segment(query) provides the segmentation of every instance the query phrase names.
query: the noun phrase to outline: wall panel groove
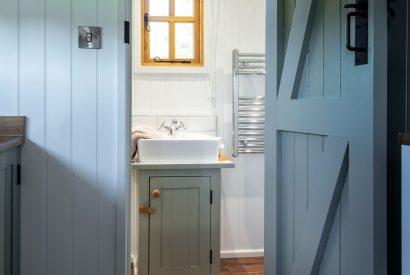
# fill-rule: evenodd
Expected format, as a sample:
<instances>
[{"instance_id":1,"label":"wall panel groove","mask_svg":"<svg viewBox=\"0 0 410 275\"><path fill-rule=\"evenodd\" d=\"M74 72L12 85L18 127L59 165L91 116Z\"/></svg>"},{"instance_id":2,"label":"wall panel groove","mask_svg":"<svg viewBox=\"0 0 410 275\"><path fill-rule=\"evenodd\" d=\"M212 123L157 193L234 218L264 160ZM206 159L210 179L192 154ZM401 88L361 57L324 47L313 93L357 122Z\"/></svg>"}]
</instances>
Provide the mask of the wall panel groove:
<instances>
[{"instance_id":1,"label":"wall panel groove","mask_svg":"<svg viewBox=\"0 0 410 275\"><path fill-rule=\"evenodd\" d=\"M44 39L44 153L45 163L44 168L45 192L44 201L46 211L48 210L49 183L48 176L48 170L49 162L48 153L49 147L48 149L47 134L47 122L48 114L47 110L48 106L48 78L47 80L48 72L48 39L49 34L48 31L48 1L44 0L43 4L44 6L44 30L45 34ZM45 223L46 225L44 235L45 233L45 256L46 254L45 261L45 275L48 275L48 245L49 241L48 234L49 230L48 226L49 222L49 216L47 212L46 212L45 219Z\"/></svg>"},{"instance_id":2,"label":"wall panel groove","mask_svg":"<svg viewBox=\"0 0 410 275\"><path fill-rule=\"evenodd\" d=\"M69 109L70 117L69 115L70 126L70 154L69 167L70 171L74 171L74 130L73 132L74 127L73 110L74 112L73 103L73 52L75 45L73 21L74 23L74 0L70 0L70 4L69 11L70 9L69 22L69 31L70 43L70 65L69 63L70 83L69 99L70 105ZM71 198L69 203L71 203L70 208L71 214L70 221L71 223L69 237L69 245L70 253L69 255L70 259L69 263L70 267L69 269L71 272L66 271L69 274L74 275L74 240L73 236L74 228L74 222L75 218L74 213L74 206L75 198L74 200L75 184L75 174L71 172L70 179L70 190Z\"/></svg>"},{"instance_id":3,"label":"wall panel groove","mask_svg":"<svg viewBox=\"0 0 410 275\"><path fill-rule=\"evenodd\" d=\"M17 57L18 67L17 89L18 99L18 110L17 108L18 115L21 115L21 1L23 0L18 0L18 9L17 13L18 27L18 54L17 52L18 59Z\"/></svg>"},{"instance_id":4,"label":"wall panel groove","mask_svg":"<svg viewBox=\"0 0 410 275\"><path fill-rule=\"evenodd\" d=\"M96 179L97 207L96 205L97 213L97 225L98 223L97 232L97 245L96 249L97 259L97 274L102 274L100 273L101 243L101 236L100 232L101 230L100 207L100 198L101 194L100 179L100 122L100 95L101 97L100 90L100 51L95 51L96 57L96 85L96 122L95 120L96 128L96 162L95 167L96 165ZM96 26L100 26L100 9L99 0L96 0L96 4L95 8L96 14Z\"/></svg>"}]
</instances>

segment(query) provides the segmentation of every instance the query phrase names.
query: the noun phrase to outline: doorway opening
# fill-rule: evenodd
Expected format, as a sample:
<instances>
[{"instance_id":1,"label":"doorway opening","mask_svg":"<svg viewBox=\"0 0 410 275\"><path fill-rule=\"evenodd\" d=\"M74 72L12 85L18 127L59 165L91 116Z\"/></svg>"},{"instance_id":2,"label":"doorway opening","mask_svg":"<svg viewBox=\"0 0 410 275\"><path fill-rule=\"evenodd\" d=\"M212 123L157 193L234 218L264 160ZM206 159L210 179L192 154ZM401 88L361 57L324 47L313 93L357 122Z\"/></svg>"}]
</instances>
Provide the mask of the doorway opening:
<instances>
[{"instance_id":1,"label":"doorway opening","mask_svg":"<svg viewBox=\"0 0 410 275\"><path fill-rule=\"evenodd\" d=\"M217 259L220 274L263 274L264 236L264 138L264 114L256 112L240 113L240 128L259 127L237 132L241 135L233 140L234 123L233 119L234 105L233 98L234 84L233 53L236 49L251 61L265 54L265 0L227 0L221 1L175 0L169 1L147 0L137 0L132 3L133 46L132 51L132 124L134 138L133 149L138 149L133 156L132 171L131 218L131 259L134 275L141 271L141 259L154 256L151 251L148 255L141 255L141 228L141 219L149 219L149 231L154 227L155 214L171 209L175 202L167 201L167 195L177 197L181 208L173 214L175 219L180 218L182 225L185 221L181 213L188 215L193 213L181 211L184 205L193 205L195 201L184 202L184 194L201 194L202 186L197 188L195 184L197 174L191 175L191 180L186 183L179 173L174 175L178 180L175 184L186 184L178 190L189 187L191 191L170 191L152 176L147 177L150 185L147 201L141 201L141 178L147 171L140 168L143 163L168 160L172 162L176 155L186 161L185 148L189 147L191 153L196 149L185 144L180 148L172 142L160 150L161 143L148 147L157 139L166 137L167 141L193 135L198 139L218 138L217 158L221 161L232 161L236 168L223 168L220 177L220 231L217 237L213 234L210 240L218 239L220 247L218 253L207 253L206 257ZM254 63L241 62L240 67L248 66L249 74L241 75L238 80L238 92L245 98L263 98L265 91L265 77L251 72L257 69L264 73L264 63ZM166 258L172 250L158 252L163 265L178 265L178 261L186 261L180 257ZM193 265L200 265L202 254L197 254L198 258L186 260ZM239 142L240 153L234 154L234 141ZM190 255L195 255L193 251L196 241L187 240L191 246ZM152 206L160 200L166 209ZM187 241L173 231L178 239L180 243ZM152 197L156 188L160 193L159 198ZM179 254L183 254L186 248L181 246ZM240 102L240 106L255 102ZM219 195L212 189L214 199ZM263 101L258 100L259 106L263 108ZM158 148L158 155L150 154ZM168 234L170 244L174 241ZM148 246L156 241L150 239ZM161 225L168 223L162 219ZM177 172L167 169L171 174ZM173 180L168 177L167 184ZM252 150L256 146L261 150ZM170 227L178 225L169 223ZM253 117L254 113L260 117Z\"/></svg>"}]
</instances>

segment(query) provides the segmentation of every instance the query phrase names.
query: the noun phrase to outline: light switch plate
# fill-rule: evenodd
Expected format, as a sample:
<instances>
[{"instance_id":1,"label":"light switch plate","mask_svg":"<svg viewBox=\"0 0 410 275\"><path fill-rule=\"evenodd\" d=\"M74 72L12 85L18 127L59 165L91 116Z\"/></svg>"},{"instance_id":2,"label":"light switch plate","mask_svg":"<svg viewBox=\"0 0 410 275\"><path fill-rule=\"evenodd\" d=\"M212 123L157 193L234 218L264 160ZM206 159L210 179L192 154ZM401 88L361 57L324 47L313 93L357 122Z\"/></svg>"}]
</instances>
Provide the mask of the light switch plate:
<instances>
[{"instance_id":1,"label":"light switch plate","mask_svg":"<svg viewBox=\"0 0 410 275\"><path fill-rule=\"evenodd\" d=\"M101 27L83 26L79 26L78 29L78 42L79 48L88 49L100 49L101 47Z\"/></svg>"}]
</instances>

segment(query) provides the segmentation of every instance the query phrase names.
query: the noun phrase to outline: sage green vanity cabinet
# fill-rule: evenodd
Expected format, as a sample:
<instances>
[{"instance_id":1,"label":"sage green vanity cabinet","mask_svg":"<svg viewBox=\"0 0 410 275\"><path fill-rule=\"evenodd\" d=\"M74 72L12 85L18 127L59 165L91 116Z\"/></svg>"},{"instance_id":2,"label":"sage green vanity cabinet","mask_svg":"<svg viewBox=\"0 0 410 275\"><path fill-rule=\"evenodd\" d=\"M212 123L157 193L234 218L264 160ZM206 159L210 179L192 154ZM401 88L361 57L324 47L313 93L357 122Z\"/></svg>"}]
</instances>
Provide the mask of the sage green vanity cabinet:
<instances>
[{"instance_id":1,"label":"sage green vanity cabinet","mask_svg":"<svg viewBox=\"0 0 410 275\"><path fill-rule=\"evenodd\" d=\"M137 203L138 213L138 275L202 275L219 274L220 264L220 211L221 169L210 166L200 169L194 165L190 166L171 166L177 169L167 169L167 166L138 166L137 177L138 199Z\"/></svg>"},{"instance_id":2,"label":"sage green vanity cabinet","mask_svg":"<svg viewBox=\"0 0 410 275\"><path fill-rule=\"evenodd\" d=\"M17 213L18 207L18 172L18 148L14 148L4 152L0 152L0 275L10 275L18 274L18 266L17 262L18 256L18 235L17 237L18 229L18 217Z\"/></svg>"}]
</instances>

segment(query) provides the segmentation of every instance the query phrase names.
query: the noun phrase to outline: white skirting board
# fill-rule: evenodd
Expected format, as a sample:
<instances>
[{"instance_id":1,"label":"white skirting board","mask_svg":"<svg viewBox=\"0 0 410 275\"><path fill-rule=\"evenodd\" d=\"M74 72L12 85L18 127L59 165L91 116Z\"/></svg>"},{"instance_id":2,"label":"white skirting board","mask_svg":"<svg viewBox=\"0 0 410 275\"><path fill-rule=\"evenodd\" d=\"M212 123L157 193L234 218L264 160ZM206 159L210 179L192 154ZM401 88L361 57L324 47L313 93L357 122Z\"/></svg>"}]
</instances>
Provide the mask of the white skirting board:
<instances>
[{"instance_id":1,"label":"white skirting board","mask_svg":"<svg viewBox=\"0 0 410 275\"><path fill-rule=\"evenodd\" d=\"M221 258L239 258L258 257L263 257L264 255L264 249L258 249L256 250L229 250L221 251Z\"/></svg>"},{"instance_id":2,"label":"white skirting board","mask_svg":"<svg viewBox=\"0 0 410 275\"><path fill-rule=\"evenodd\" d=\"M231 250L221 251L221 258L242 258L259 257L263 257L264 255L264 249L259 249L257 250ZM138 259L138 255L134 255L134 254L130 257L132 257L132 263L133 261L136 267L137 265Z\"/></svg>"}]
</instances>

